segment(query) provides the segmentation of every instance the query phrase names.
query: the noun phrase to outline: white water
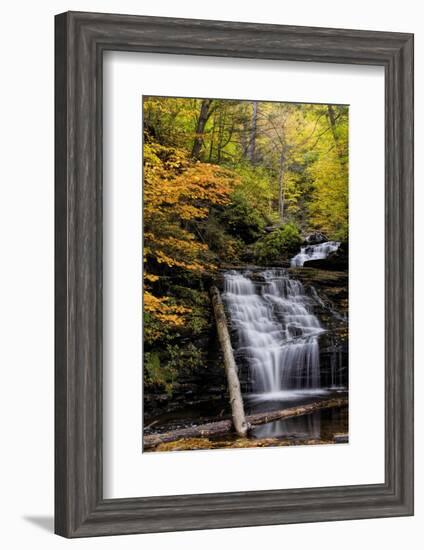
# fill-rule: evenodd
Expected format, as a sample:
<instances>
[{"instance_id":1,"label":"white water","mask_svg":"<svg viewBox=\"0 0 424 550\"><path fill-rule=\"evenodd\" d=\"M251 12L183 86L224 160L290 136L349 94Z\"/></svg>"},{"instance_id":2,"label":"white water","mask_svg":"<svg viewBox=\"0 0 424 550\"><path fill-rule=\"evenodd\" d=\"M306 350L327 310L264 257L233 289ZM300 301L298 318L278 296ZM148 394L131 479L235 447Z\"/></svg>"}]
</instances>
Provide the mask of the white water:
<instances>
[{"instance_id":1,"label":"white water","mask_svg":"<svg viewBox=\"0 0 424 550\"><path fill-rule=\"evenodd\" d=\"M323 243L314 245L309 245L302 247L300 251L297 255L292 258L291 263L291 267L298 267L303 266L305 261L323 259L327 258L329 254L337 250L340 246L340 242L332 241L328 241Z\"/></svg>"},{"instance_id":2,"label":"white water","mask_svg":"<svg viewBox=\"0 0 424 550\"><path fill-rule=\"evenodd\" d=\"M318 335L324 331L313 311L314 300L305 294L302 283L290 278L286 270L272 269L259 273L230 271L224 274L224 291L223 296L232 326L236 333L238 344L235 351L238 356L243 356L247 362L252 383L252 391L256 399L279 399L288 392L293 394L306 391L320 391L320 376Z\"/></svg>"}]
</instances>

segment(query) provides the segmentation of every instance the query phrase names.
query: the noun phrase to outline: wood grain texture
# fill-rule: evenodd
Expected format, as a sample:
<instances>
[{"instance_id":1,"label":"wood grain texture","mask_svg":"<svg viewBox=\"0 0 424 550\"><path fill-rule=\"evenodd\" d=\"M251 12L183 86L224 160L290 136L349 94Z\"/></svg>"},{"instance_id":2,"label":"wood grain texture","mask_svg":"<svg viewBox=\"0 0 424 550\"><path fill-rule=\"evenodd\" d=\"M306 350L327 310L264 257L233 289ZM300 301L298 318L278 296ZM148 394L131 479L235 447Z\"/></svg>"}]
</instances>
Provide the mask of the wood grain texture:
<instances>
[{"instance_id":1,"label":"wood grain texture","mask_svg":"<svg viewBox=\"0 0 424 550\"><path fill-rule=\"evenodd\" d=\"M413 511L413 36L409 34L225 22L68 12L56 17L55 188L55 290L56 294L55 371L55 468L55 531L62 536L75 537L306 522L411 515ZM102 55L104 50L115 50L374 65L384 66L386 91L385 274L385 368L386 384L385 483L353 486L103 500L102 487Z\"/></svg>"}]
</instances>

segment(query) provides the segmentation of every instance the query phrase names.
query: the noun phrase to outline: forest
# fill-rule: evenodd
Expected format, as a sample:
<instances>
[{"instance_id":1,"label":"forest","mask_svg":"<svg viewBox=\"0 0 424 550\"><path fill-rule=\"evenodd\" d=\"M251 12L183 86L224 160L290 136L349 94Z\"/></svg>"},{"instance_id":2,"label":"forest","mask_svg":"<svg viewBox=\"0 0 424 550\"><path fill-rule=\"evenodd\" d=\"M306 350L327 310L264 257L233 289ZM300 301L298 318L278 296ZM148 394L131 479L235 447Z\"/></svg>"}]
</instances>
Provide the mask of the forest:
<instances>
[{"instance_id":1,"label":"forest","mask_svg":"<svg viewBox=\"0 0 424 550\"><path fill-rule=\"evenodd\" d=\"M290 267L290 261L300 250L308 235L320 235L325 242L337 242L347 254L348 229L348 106L338 105L143 96L143 255L144 419L148 434L164 413L175 418L190 405L203 406L201 416L210 419L216 414L226 417L228 411L220 372L223 368L209 291L214 284L223 289L223 271L233 270Z\"/></svg>"}]
</instances>

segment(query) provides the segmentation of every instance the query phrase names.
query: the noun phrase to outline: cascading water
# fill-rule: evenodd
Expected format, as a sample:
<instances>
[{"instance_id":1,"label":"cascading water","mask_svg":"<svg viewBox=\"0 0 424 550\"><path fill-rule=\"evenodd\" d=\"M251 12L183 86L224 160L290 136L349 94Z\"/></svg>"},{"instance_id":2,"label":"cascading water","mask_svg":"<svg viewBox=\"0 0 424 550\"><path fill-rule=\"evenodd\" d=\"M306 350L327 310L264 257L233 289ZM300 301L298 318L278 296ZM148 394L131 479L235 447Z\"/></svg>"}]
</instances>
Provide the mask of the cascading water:
<instances>
[{"instance_id":1,"label":"cascading water","mask_svg":"<svg viewBox=\"0 0 424 550\"><path fill-rule=\"evenodd\" d=\"M243 272L229 271L224 274L224 290L223 297L232 325L237 337L237 356L242 355L246 359L250 371L253 393L265 400L281 397L282 392L296 390L311 390L320 388L320 373L318 335L324 331L313 312L314 300L305 294L303 286L299 281L291 278L286 270L278 269L270 269L262 272Z\"/></svg>"},{"instance_id":2,"label":"cascading water","mask_svg":"<svg viewBox=\"0 0 424 550\"><path fill-rule=\"evenodd\" d=\"M323 259L327 258L329 254L336 251L340 247L340 242L332 241L328 241L319 244L313 245L309 245L302 247L300 251L297 255L292 258L291 263L291 267L299 267L303 266L305 261Z\"/></svg>"}]
</instances>

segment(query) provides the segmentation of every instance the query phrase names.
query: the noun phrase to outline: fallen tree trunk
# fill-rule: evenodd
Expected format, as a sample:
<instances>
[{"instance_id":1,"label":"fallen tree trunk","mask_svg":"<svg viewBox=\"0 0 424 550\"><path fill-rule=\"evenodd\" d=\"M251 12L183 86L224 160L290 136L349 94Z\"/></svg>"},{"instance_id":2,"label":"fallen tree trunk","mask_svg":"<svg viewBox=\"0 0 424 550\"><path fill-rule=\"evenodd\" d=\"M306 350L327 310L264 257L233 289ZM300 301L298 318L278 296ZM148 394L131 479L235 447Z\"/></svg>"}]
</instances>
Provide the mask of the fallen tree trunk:
<instances>
[{"instance_id":1,"label":"fallen tree trunk","mask_svg":"<svg viewBox=\"0 0 424 550\"><path fill-rule=\"evenodd\" d=\"M212 286L210 292L216 323L218 335L224 358L224 364L227 378L228 388L230 396L230 403L232 411L232 418L235 430L239 436L245 436L247 432L247 425L241 393L236 363L235 362L230 337L228 330L227 321L220 293L216 286Z\"/></svg>"},{"instance_id":2,"label":"fallen tree trunk","mask_svg":"<svg viewBox=\"0 0 424 550\"><path fill-rule=\"evenodd\" d=\"M161 443L166 443L176 441L181 439L217 436L230 433L233 428L232 420L220 420L222 421L213 422L187 428L178 429L167 433L143 436L144 450L155 447ZM268 422L310 414L318 410L341 407L348 405L348 398L335 398L324 401L311 403L281 410L254 414L246 417L246 421L248 426L260 425Z\"/></svg>"},{"instance_id":3,"label":"fallen tree trunk","mask_svg":"<svg viewBox=\"0 0 424 550\"><path fill-rule=\"evenodd\" d=\"M248 416L247 420L250 426L258 425L278 420L309 414L318 410L346 406L348 403L348 399L344 397L342 398L335 398L323 401L319 401L289 408L276 411L258 413Z\"/></svg>"}]
</instances>

